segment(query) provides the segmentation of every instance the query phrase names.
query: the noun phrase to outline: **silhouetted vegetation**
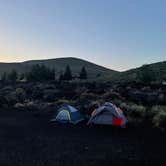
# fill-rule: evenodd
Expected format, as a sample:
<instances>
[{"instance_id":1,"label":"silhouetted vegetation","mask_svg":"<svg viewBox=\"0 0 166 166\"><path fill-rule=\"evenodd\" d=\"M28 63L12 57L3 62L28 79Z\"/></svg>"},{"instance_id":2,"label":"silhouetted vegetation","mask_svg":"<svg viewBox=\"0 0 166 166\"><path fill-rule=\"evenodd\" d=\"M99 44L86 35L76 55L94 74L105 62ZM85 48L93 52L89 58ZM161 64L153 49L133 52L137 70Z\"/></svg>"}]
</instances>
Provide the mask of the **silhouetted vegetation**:
<instances>
[{"instance_id":1,"label":"silhouetted vegetation","mask_svg":"<svg viewBox=\"0 0 166 166\"><path fill-rule=\"evenodd\" d=\"M19 74L20 75L22 73L26 73L30 71L33 65L38 64L43 64L48 67L56 70L56 77L57 81L61 72L61 71L65 72L65 68L69 63L72 73L73 79L79 79L79 75L82 68L84 66L86 69L88 77L87 80L98 79L99 79L99 81L103 80L103 81L107 80L106 81L110 78L113 79L113 75L117 73L118 75L118 72L104 68L105 67L100 66L84 60L76 58L56 58L58 59L41 60L31 61L20 63L9 63L11 64L5 63L0 63L0 75L1 77L4 72L8 73L13 69L15 69ZM99 74L97 73L101 74L99 78L96 78L96 74Z\"/></svg>"},{"instance_id":2,"label":"silhouetted vegetation","mask_svg":"<svg viewBox=\"0 0 166 166\"><path fill-rule=\"evenodd\" d=\"M158 74L156 70L154 70L147 65L143 65L140 69L139 71L138 69L137 76L137 80L144 83L151 83L152 81L156 81L158 76Z\"/></svg>"},{"instance_id":3,"label":"silhouetted vegetation","mask_svg":"<svg viewBox=\"0 0 166 166\"><path fill-rule=\"evenodd\" d=\"M7 80L9 81L16 82L18 78L18 73L14 70L12 70L7 76Z\"/></svg>"},{"instance_id":4,"label":"silhouetted vegetation","mask_svg":"<svg viewBox=\"0 0 166 166\"><path fill-rule=\"evenodd\" d=\"M40 65L36 64L38 65L33 65L30 71L30 73L29 71L26 75L28 81L45 81L54 80L55 78L55 73L54 69L51 69L47 67L44 65Z\"/></svg>"},{"instance_id":5,"label":"silhouetted vegetation","mask_svg":"<svg viewBox=\"0 0 166 166\"><path fill-rule=\"evenodd\" d=\"M4 72L1 76L2 83L3 82L16 82L18 78L18 73L14 70L12 70L12 71L8 73Z\"/></svg>"},{"instance_id":6,"label":"silhouetted vegetation","mask_svg":"<svg viewBox=\"0 0 166 166\"><path fill-rule=\"evenodd\" d=\"M8 73L4 72L1 77L1 79L3 82L7 81L7 74Z\"/></svg>"},{"instance_id":7,"label":"silhouetted vegetation","mask_svg":"<svg viewBox=\"0 0 166 166\"><path fill-rule=\"evenodd\" d=\"M87 72L85 68L86 67L82 67L79 77L81 79L87 79Z\"/></svg>"},{"instance_id":8,"label":"silhouetted vegetation","mask_svg":"<svg viewBox=\"0 0 166 166\"><path fill-rule=\"evenodd\" d=\"M63 79L63 73L62 72L59 76L59 79L57 79L61 82Z\"/></svg>"},{"instance_id":9,"label":"silhouetted vegetation","mask_svg":"<svg viewBox=\"0 0 166 166\"><path fill-rule=\"evenodd\" d=\"M96 78L100 77L101 75L99 72L96 76Z\"/></svg>"},{"instance_id":10,"label":"silhouetted vegetation","mask_svg":"<svg viewBox=\"0 0 166 166\"><path fill-rule=\"evenodd\" d=\"M48 67L44 65L36 64L34 65L32 65L29 72L23 73L18 74L15 70L13 70L9 73L4 72L1 76L1 79L3 82L10 81L14 82L18 80L19 81L26 81L30 82L37 81L48 81L55 80L55 70ZM67 65L64 72L62 72L59 74L57 74L58 78L56 78L60 81L69 81L75 78L82 79L87 79L87 72L85 68L86 67L82 67L81 71L80 71L79 75L75 75L75 77L72 76L72 72L70 67L71 66Z\"/></svg>"},{"instance_id":11,"label":"silhouetted vegetation","mask_svg":"<svg viewBox=\"0 0 166 166\"><path fill-rule=\"evenodd\" d=\"M21 75L20 73L19 80L21 80L25 79L25 74L23 72Z\"/></svg>"},{"instance_id":12,"label":"silhouetted vegetation","mask_svg":"<svg viewBox=\"0 0 166 166\"><path fill-rule=\"evenodd\" d=\"M67 65L63 76L63 80L69 80L67 81L72 80L72 73L69 65Z\"/></svg>"}]
</instances>

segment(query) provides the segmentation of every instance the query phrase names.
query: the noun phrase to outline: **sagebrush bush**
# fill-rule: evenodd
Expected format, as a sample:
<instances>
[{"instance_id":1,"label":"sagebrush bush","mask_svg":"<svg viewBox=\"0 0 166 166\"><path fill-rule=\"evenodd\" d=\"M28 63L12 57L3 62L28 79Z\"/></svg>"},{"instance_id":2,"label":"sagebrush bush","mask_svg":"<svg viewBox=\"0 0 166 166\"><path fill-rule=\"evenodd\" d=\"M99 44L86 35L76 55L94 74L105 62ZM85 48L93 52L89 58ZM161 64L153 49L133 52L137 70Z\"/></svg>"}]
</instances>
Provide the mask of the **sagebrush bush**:
<instances>
[{"instance_id":1,"label":"sagebrush bush","mask_svg":"<svg viewBox=\"0 0 166 166\"><path fill-rule=\"evenodd\" d=\"M146 108L144 106L135 104L131 104L133 105L130 105L130 109L132 114L134 115L132 116L138 117L136 116L144 117L146 112Z\"/></svg>"},{"instance_id":2,"label":"sagebrush bush","mask_svg":"<svg viewBox=\"0 0 166 166\"><path fill-rule=\"evenodd\" d=\"M57 100L54 104L58 106L69 105L75 105L75 103L77 103L72 100L58 99L60 100Z\"/></svg>"},{"instance_id":3,"label":"sagebrush bush","mask_svg":"<svg viewBox=\"0 0 166 166\"><path fill-rule=\"evenodd\" d=\"M102 97L104 99L110 100L115 99L121 99L121 97L119 93L111 91L107 91L109 92L104 93Z\"/></svg>"},{"instance_id":4,"label":"sagebrush bush","mask_svg":"<svg viewBox=\"0 0 166 166\"><path fill-rule=\"evenodd\" d=\"M152 122L155 127L157 127L161 128L166 129L166 106L153 106L151 110L154 115L153 120L152 118Z\"/></svg>"},{"instance_id":5,"label":"sagebrush bush","mask_svg":"<svg viewBox=\"0 0 166 166\"><path fill-rule=\"evenodd\" d=\"M85 99L92 100L97 100L98 99L98 95L97 95L93 93L89 93L85 92L81 94L80 97L81 100Z\"/></svg>"},{"instance_id":6,"label":"sagebrush bush","mask_svg":"<svg viewBox=\"0 0 166 166\"><path fill-rule=\"evenodd\" d=\"M121 104L120 102L120 106L119 104L120 108L121 108L127 112L131 111L130 108L130 107L129 103L123 102Z\"/></svg>"},{"instance_id":7,"label":"sagebrush bush","mask_svg":"<svg viewBox=\"0 0 166 166\"><path fill-rule=\"evenodd\" d=\"M17 88L14 93L14 96L15 94L17 98L20 102L21 101L25 100L26 96L26 93L24 89L22 88Z\"/></svg>"},{"instance_id":8,"label":"sagebrush bush","mask_svg":"<svg viewBox=\"0 0 166 166\"><path fill-rule=\"evenodd\" d=\"M112 101L115 105L120 106L122 102L122 101L118 99L115 99Z\"/></svg>"},{"instance_id":9,"label":"sagebrush bush","mask_svg":"<svg viewBox=\"0 0 166 166\"><path fill-rule=\"evenodd\" d=\"M125 115L126 115L129 122L131 124L135 126L137 126L141 124L145 119L146 111L146 107L142 106L143 105L139 105L132 103L127 103L123 102L120 104L120 108L124 110Z\"/></svg>"},{"instance_id":10,"label":"sagebrush bush","mask_svg":"<svg viewBox=\"0 0 166 166\"><path fill-rule=\"evenodd\" d=\"M144 105L139 105L132 103L127 103L123 102L120 104L120 108L121 108L125 110L130 114L131 113L132 114L133 113L137 113L139 115L144 115L146 110L146 107L142 106Z\"/></svg>"},{"instance_id":11,"label":"sagebrush bush","mask_svg":"<svg viewBox=\"0 0 166 166\"><path fill-rule=\"evenodd\" d=\"M150 111L149 113L153 116L154 116L160 112L162 109L163 111L163 106L155 105L157 106L153 106Z\"/></svg>"}]
</instances>

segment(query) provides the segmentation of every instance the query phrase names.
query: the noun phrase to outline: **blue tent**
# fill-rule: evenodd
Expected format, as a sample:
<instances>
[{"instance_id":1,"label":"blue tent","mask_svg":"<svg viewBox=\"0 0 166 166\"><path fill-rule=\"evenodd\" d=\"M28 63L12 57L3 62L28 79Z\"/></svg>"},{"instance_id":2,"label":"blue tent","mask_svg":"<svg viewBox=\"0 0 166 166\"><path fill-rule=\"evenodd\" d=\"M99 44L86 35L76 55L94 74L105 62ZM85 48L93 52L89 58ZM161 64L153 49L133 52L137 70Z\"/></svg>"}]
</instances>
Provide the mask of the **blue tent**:
<instances>
[{"instance_id":1,"label":"blue tent","mask_svg":"<svg viewBox=\"0 0 166 166\"><path fill-rule=\"evenodd\" d=\"M69 105L65 106L64 106L59 109L57 114L53 116L53 120L52 118L51 121L55 121L63 123L69 123L76 124L82 121L83 119L84 121L84 118L82 114L75 108Z\"/></svg>"}]
</instances>

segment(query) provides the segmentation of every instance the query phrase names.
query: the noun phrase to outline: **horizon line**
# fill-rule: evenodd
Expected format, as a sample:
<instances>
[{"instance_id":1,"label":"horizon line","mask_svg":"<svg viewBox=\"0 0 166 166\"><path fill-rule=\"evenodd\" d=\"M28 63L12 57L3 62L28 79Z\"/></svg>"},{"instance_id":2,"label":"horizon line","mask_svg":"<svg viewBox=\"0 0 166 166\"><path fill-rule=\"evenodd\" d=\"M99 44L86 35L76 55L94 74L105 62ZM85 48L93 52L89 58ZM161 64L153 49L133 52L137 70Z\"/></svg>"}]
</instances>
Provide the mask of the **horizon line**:
<instances>
[{"instance_id":1,"label":"horizon line","mask_svg":"<svg viewBox=\"0 0 166 166\"><path fill-rule=\"evenodd\" d=\"M134 69L138 68L144 65L149 65L159 63L166 62L166 60L160 61L149 63L143 64L139 66L133 67L135 68L131 68L124 70L120 70L112 69L108 67L98 64L95 62L90 61L82 58L74 57L59 57L55 58L51 58L47 59L49 58L34 59L29 59L21 61L5 62L0 61L0 64L11 64L15 63L13 64L20 63L24 63L32 61L45 61L50 60L61 59L65 59L70 58L86 61L92 63L99 66L103 67L107 69L112 70L119 72L124 72Z\"/></svg>"}]
</instances>

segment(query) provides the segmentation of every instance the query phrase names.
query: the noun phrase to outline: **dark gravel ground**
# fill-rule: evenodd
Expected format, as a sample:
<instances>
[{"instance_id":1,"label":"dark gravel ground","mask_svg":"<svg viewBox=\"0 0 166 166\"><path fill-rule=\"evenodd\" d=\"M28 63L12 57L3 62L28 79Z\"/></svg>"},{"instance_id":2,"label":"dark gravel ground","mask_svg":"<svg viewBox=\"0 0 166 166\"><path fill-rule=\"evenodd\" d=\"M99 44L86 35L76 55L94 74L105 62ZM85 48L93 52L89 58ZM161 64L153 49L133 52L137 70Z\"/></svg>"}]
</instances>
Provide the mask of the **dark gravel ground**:
<instances>
[{"instance_id":1,"label":"dark gravel ground","mask_svg":"<svg viewBox=\"0 0 166 166\"><path fill-rule=\"evenodd\" d=\"M128 165L129 163L133 165L166 165L166 134L154 129L129 127L125 129L116 128L105 126L95 126L77 125L77 126L57 124L53 124L49 122L50 113L35 114L27 111L23 112L12 110L0 110L0 166L9 166L7 165L16 166L65 166L80 166L84 165L89 166L100 165Z\"/></svg>"}]
</instances>

